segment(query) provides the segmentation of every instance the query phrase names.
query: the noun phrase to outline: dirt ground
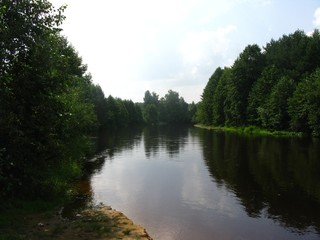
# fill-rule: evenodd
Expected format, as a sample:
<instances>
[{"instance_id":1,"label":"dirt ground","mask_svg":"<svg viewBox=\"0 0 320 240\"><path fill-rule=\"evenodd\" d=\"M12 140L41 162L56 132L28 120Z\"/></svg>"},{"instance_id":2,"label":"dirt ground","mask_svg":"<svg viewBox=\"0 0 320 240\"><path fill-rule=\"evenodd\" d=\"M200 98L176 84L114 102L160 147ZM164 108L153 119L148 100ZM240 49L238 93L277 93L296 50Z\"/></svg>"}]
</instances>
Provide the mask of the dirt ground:
<instances>
[{"instance_id":1,"label":"dirt ground","mask_svg":"<svg viewBox=\"0 0 320 240\"><path fill-rule=\"evenodd\" d=\"M82 240L89 239L91 240L96 239L120 239L131 240L135 239L148 240L152 239L143 227L136 225L122 213L104 205L100 205L95 207L85 209L78 214L74 220L63 219L59 214L51 215L53 214L40 214L28 216L24 219L24 231L20 231L19 235L17 239L35 240L40 239L50 239L69 240L78 239Z\"/></svg>"}]
</instances>

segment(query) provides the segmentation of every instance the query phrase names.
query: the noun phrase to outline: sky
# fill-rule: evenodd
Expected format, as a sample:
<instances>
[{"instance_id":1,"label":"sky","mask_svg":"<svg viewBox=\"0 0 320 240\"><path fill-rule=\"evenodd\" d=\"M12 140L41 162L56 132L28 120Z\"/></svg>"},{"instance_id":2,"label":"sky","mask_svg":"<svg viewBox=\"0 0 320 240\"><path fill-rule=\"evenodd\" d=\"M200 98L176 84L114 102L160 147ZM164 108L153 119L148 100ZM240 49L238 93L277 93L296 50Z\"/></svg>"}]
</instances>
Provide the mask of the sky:
<instances>
[{"instance_id":1,"label":"sky","mask_svg":"<svg viewBox=\"0 0 320 240\"><path fill-rule=\"evenodd\" d=\"M320 0L160 0L57 0L49 0L57 7L67 3L68 7L65 12L66 19L62 26L64 35L79 53L91 74L94 83L100 85L106 95L142 103L145 91L156 92L161 98L170 90L175 91L189 103L200 101L202 92L210 77L217 67L231 66L236 59L248 44L258 44L261 48L272 39L276 40L297 30L302 30L306 33L310 33L315 29L320 27Z\"/></svg>"}]
</instances>

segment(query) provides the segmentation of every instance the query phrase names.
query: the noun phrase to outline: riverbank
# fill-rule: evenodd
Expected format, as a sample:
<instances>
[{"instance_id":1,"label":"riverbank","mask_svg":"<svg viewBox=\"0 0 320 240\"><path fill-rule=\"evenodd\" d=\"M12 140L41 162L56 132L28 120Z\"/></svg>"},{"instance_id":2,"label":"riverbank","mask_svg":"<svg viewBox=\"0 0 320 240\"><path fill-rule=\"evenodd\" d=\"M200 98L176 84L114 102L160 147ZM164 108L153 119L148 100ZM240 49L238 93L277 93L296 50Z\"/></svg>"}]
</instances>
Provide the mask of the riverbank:
<instances>
[{"instance_id":1,"label":"riverbank","mask_svg":"<svg viewBox=\"0 0 320 240\"><path fill-rule=\"evenodd\" d=\"M265 129L262 129L254 126L238 127L229 127L213 126L209 126L200 124L196 124L195 127L201 128L218 131L228 132L241 134L248 135L266 136L285 137L301 137L302 133L297 132L281 131L273 131Z\"/></svg>"},{"instance_id":2,"label":"riverbank","mask_svg":"<svg viewBox=\"0 0 320 240\"><path fill-rule=\"evenodd\" d=\"M0 226L0 240L9 240L13 239L17 240L58 239L62 240L77 239L124 239L129 240L134 239L149 240L153 239L148 234L144 228L136 224L121 212L111 208L111 207L101 204L94 207L89 207L79 212L73 220L62 218L61 215L61 211L34 213L25 215L17 214L15 216L11 216L6 225Z\"/></svg>"}]
</instances>

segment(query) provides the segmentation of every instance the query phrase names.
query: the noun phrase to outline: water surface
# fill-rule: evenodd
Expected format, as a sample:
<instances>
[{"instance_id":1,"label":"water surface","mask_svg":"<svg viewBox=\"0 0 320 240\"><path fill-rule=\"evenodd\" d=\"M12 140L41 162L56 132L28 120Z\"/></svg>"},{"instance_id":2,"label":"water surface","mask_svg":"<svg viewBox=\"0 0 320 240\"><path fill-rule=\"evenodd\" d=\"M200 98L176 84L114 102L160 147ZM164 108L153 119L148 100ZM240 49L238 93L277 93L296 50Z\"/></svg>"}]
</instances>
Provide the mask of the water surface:
<instances>
[{"instance_id":1,"label":"water surface","mask_svg":"<svg viewBox=\"0 0 320 240\"><path fill-rule=\"evenodd\" d=\"M104 162L93 175L86 187L91 199L95 203L103 202L123 212L137 223L145 227L154 239L269 239L320 239L320 141L309 139L261 137L248 137L201 129L174 126L176 127L154 127L126 130L105 134L101 146L98 158Z\"/></svg>"}]
</instances>

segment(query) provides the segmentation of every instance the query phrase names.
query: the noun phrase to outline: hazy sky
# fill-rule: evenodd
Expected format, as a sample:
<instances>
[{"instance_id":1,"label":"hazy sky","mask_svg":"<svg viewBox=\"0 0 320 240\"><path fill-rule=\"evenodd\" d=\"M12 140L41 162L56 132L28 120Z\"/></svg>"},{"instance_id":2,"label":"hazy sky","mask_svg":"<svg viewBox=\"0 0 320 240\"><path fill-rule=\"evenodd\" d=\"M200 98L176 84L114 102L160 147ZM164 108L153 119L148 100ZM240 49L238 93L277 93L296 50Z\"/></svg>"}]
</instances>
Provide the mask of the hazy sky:
<instances>
[{"instance_id":1,"label":"hazy sky","mask_svg":"<svg viewBox=\"0 0 320 240\"><path fill-rule=\"evenodd\" d=\"M142 101L146 90L154 91L162 97L170 89L178 92L187 102L198 101L209 78L217 67L230 66L248 44L257 44L262 47L273 38L276 40L284 34L289 34L299 29L308 33L320 27L320 0L157 0L50 0L54 5L59 6L63 4L69 5L65 13L67 18L62 26L64 34L79 53L93 77L93 81L101 86L106 96L110 95L124 99L131 99L135 102Z\"/></svg>"}]
</instances>

